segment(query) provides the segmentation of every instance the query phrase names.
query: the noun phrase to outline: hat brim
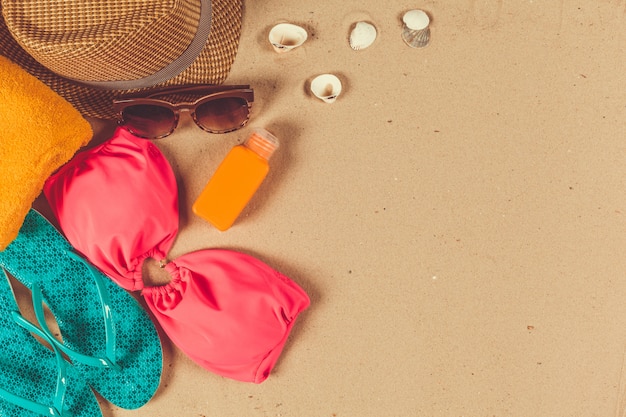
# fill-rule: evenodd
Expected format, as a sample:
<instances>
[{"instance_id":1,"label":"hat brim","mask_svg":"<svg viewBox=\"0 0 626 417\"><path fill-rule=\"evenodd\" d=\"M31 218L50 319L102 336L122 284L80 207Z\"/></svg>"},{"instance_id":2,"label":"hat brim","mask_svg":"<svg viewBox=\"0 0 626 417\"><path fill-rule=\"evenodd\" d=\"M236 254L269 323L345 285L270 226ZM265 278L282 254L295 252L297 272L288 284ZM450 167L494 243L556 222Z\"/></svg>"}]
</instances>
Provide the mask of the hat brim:
<instances>
[{"instance_id":1,"label":"hat brim","mask_svg":"<svg viewBox=\"0 0 626 417\"><path fill-rule=\"evenodd\" d=\"M224 82L234 61L237 52L241 30L243 0L211 0L212 16L210 33L206 45L191 66L172 79L152 87L143 89L123 90L100 89L81 84L62 77L47 69L21 48L9 31L4 20L0 18L0 53L13 61L46 84L69 102L84 116L107 119L115 118L115 113L112 106L113 99L126 94L136 93L142 91L151 91L162 86L197 84L220 84ZM0 14L3 8L0 2Z\"/></svg>"}]
</instances>

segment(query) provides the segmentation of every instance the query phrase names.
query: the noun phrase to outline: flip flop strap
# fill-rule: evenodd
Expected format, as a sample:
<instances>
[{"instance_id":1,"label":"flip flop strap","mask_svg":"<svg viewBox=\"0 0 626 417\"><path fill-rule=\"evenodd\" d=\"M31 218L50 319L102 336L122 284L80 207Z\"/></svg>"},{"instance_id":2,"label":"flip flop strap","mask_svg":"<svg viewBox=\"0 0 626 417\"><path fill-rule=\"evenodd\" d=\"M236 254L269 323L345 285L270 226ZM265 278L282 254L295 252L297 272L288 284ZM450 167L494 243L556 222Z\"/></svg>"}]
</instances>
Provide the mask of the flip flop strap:
<instances>
[{"instance_id":1,"label":"flip flop strap","mask_svg":"<svg viewBox=\"0 0 626 417\"><path fill-rule=\"evenodd\" d=\"M17 312L13 310L12 317L16 323L28 331L39 336L50 343L56 356L57 367L58 371L56 388L53 402L53 406L47 406L25 398L18 396L0 388L0 398L8 402L30 411L44 416L57 417L73 417L73 414L67 410L63 410L67 386L66 371L66 363L61 354L49 338L47 334L29 322Z\"/></svg>"},{"instance_id":2,"label":"flip flop strap","mask_svg":"<svg viewBox=\"0 0 626 417\"><path fill-rule=\"evenodd\" d=\"M40 287L35 282L31 289L32 293L33 305L36 318L42 329L55 345L61 351L74 361L91 366L103 368L111 368L117 370L121 370L121 366L116 362L116 349L115 326L110 307L111 303L109 293L101 276L94 268L79 256L72 252L68 251L67 255L83 263L87 268L94 279L98 293L102 310L105 333L105 356L103 357L86 355L69 348L54 337L45 320L43 295Z\"/></svg>"}]
</instances>

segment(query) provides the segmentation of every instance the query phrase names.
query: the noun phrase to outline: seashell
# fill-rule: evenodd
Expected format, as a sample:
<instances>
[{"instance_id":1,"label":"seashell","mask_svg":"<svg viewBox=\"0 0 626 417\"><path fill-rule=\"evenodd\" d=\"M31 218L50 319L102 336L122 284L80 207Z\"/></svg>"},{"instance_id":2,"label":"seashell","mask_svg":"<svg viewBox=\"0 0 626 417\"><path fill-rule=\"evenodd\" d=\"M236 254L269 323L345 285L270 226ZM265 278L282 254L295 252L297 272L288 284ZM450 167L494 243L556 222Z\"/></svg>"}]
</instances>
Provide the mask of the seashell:
<instances>
[{"instance_id":1,"label":"seashell","mask_svg":"<svg viewBox=\"0 0 626 417\"><path fill-rule=\"evenodd\" d=\"M332 74L321 74L314 78L311 83L310 88L314 95L321 100L327 103L333 103L342 91L342 84L338 77Z\"/></svg>"},{"instance_id":2,"label":"seashell","mask_svg":"<svg viewBox=\"0 0 626 417\"><path fill-rule=\"evenodd\" d=\"M302 45L307 40L308 36L307 31L302 27L289 23L281 23L276 25L270 30L268 38L273 47L276 52L281 53L287 52Z\"/></svg>"},{"instance_id":3,"label":"seashell","mask_svg":"<svg viewBox=\"0 0 626 417\"><path fill-rule=\"evenodd\" d=\"M429 43L430 37L430 30L429 26L430 20L429 16L422 10L410 10L404 14L403 19L404 24L402 34L402 38L407 45L416 48L424 47Z\"/></svg>"},{"instance_id":4,"label":"seashell","mask_svg":"<svg viewBox=\"0 0 626 417\"><path fill-rule=\"evenodd\" d=\"M377 36L377 31L375 27L371 24L365 21L361 21L356 23L351 31L349 40L350 46L353 50L361 50L366 48L372 45L375 40Z\"/></svg>"}]
</instances>

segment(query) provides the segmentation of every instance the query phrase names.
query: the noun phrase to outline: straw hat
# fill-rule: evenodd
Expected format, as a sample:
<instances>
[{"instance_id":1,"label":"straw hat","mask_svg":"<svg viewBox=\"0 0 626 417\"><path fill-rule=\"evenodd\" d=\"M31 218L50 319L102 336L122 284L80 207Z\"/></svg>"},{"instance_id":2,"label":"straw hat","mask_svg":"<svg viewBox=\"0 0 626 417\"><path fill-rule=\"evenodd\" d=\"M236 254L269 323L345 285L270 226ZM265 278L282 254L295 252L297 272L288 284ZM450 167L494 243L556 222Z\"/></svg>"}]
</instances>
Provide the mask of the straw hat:
<instances>
[{"instance_id":1,"label":"straw hat","mask_svg":"<svg viewBox=\"0 0 626 417\"><path fill-rule=\"evenodd\" d=\"M220 84L225 80L236 55L241 28L242 0L0 0L0 7L3 17L0 21L0 52L40 79L77 108L83 115L104 118L115 117L111 104L114 97L160 86L191 84Z\"/></svg>"}]
</instances>

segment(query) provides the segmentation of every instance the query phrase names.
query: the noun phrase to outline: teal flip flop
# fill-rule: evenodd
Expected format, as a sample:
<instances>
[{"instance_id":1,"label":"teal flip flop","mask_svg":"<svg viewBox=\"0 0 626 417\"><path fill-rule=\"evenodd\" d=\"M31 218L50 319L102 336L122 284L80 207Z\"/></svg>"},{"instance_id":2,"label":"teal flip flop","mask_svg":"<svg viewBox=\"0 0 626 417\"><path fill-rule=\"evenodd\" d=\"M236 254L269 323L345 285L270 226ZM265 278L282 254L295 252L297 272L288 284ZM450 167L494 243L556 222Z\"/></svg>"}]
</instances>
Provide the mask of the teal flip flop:
<instances>
[{"instance_id":1,"label":"teal flip flop","mask_svg":"<svg viewBox=\"0 0 626 417\"><path fill-rule=\"evenodd\" d=\"M151 399L159 385L162 369L162 354L161 343L153 323L147 313L131 295L74 252L68 241L38 212L30 210L17 237L0 255L0 265L32 291L35 311L43 331L50 338L54 338L46 326L43 316L43 302L47 305L56 319L63 343L54 340L57 348L69 358L74 367L97 392L114 405L127 409L139 408Z\"/></svg>"},{"instance_id":2,"label":"teal flip flop","mask_svg":"<svg viewBox=\"0 0 626 417\"><path fill-rule=\"evenodd\" d=\"M19 312L6 272L3 269L4 277L0 275L0 415L4 417L27 417L38 416L61 417L102 417L98 402L92 391L75 369L69 367L58 349L55 348L46 334L23 318ZM52 346L52 350L47 348L34 338L31 333L38 335Z\"/></svg>"}]
</instances>

